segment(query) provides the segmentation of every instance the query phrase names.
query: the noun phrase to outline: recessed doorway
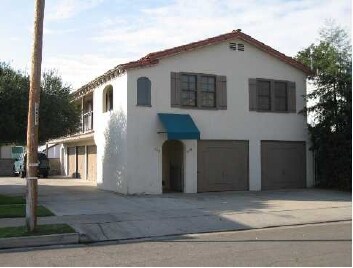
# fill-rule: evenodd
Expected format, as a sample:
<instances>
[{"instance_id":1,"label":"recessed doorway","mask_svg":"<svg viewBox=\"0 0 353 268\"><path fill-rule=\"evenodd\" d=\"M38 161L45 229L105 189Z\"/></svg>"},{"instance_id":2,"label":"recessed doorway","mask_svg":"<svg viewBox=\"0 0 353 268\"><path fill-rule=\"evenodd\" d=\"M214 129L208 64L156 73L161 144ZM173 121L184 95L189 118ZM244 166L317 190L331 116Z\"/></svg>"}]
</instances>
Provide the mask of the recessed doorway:
<instances>
[{"instance_id":1,"label":"recessed doorway","mask_svg":"<svg viewBox=\"0 0 353 268\"><path fill-rule=\"evenodd\" d=\"M164 193L169 192L183 192L184 184L184 167L183 163L184 159L183 155L184 147L182 142L175 140L168 140L163 144L162 149L162 187Z\"/></svg>"}]
</instances>

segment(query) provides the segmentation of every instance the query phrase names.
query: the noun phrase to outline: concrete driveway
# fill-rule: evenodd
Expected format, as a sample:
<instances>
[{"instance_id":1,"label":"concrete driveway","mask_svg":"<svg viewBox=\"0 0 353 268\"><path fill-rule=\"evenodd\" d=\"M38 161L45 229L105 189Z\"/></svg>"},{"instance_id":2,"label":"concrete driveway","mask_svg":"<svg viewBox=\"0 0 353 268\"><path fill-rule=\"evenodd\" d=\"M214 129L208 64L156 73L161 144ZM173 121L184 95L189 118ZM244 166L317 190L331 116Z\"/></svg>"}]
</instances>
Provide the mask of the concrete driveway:
<instances>
[{"instance_id":1,"label":"concrete driveway","mask_svg":"<svg viewBox=\"0 0 353 268\"><path fill-rule=\"evenodd\" d=\"M74 179L54 178L52 179L39 179L39 202L52 210L58 216L41 218L38 223L69 223L88 240L99 241L121 239L128 239L202 232L237 230L312 223L352 220L352 205L350 193L335 191L312 189L253 192L232 192L216 193L125 196L110 192L99 190L90 183ZM25 193L25 180L18 178L0 178L0 194L7 194L16 195ZM0 219L0 226L7 226L23 224L24 220L12 219Z\"/></svg>"}]
</instances>

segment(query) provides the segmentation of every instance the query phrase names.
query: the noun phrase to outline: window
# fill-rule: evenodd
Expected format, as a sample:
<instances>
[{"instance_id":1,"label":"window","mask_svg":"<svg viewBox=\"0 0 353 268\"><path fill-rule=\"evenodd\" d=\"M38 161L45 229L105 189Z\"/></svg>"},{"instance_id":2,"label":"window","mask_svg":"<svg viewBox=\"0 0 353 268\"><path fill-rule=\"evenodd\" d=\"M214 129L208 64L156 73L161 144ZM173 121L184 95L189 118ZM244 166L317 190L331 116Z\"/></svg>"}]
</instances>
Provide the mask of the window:
<instances>
[{"instance_id":1,"label":"window","mask_svg":"<svg viewBox=\"0 0 353 268\"><path fill-rule=\"evenodd\" d=\"M183 74L181 77L181 91L182 89L181 97L182 105L185 106L191 106L196 107L197 105L197 77L194 75Z\"/></svg>"},{"instance_id":2,"label":"window","mask_svg":"<svg viewBox=\"0 0 353 268\"><path fill-rule=\"evenodd\" d=\"M257 86L257 106L258 110L263 111L271 111L271 92L270 85L271 87L270 81L267 81L259 80Z\"/></svg>"},{"instance_id":3,"label":"window","mask_svg":"<svg viewBox=\"0 0 353 268\"><path fill-rule=\"evenodd\" d=\"M214 76L201 76L201 106L204 107L215 107L216 105L216 80Z\"/></svg>"},{"instance_id":4,"label":"window","mask_svg":"<svg viewBox=\"0 0 353 268\"><path fill-rule=\"evenodd\" d=\"M151 81L146 77L141 77L137 79L137 105L140 106L151 106Z\"/></svg>"},{"instance_id":5,"label":"window","mask_svg":"<svg viewBox=\"0 0 353 268\"><path fill-rule=\"evenodd\" d=\"M192 108L220 110L227 110L227 80L225 76L209 74L195 73L171 72L171 107L188 108Z\"/></svg>"},{"instance_id":6,"label":"window","mask_svg":"<svg viewBox=\"0 0 353 268\"><path fill-rule=\"evenodd\" d=\"M286 111L288 110L287 97L287 83L285 82L276 82L274 83L275 105L275 110L278 111Z\"/></svg>"},{"instance_id":7,"label":"window","mask_svg":"<svg viewBox=\"0 0 353 268\"><path fill-rule=\"evenodd\" d=\"M113 87L112 85L108 85L104 88L103 93L103 112L113 111Z\"/></svg>"},{"instance_id":8,"label":"window","mask_svg":"<svg viewBox=\"0 0 353 268\"><path fill-rule=\"evenodd\" d=\"M249 111L270 112L283 112L296 113L296 83L291 81L275 80L270 79L254 78L249 78Z\"/></svg>"}]
</instances>

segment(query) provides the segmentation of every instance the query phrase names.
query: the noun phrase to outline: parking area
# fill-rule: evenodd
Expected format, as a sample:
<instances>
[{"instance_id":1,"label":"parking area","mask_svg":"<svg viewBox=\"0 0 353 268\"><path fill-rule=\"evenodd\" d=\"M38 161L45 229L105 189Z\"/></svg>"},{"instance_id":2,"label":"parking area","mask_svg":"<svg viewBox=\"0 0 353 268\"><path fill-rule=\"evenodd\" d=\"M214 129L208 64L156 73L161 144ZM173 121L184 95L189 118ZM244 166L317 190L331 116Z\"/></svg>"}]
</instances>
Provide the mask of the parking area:
<instances>
[{"instance_id":1,"label":"parking area","mask_svg":"<svg viewBox=\"0 0 353 268\"><path fill-rule=\"evenodd\" d=\"M70 224L85 237L89 240L97 241L138 238L182 234L247 229L324 222L351 220L352 216L351 194L343 192L315 189L251 192L227 192L188 194L141 195L125 196L112 192L99 190L90 182L77 179L58 178L39 179L39 203L45 205L57 215L53 217L41 218L38 223L58 223L65 222ZM25 180L13 177L0 177L0 194L16 195L25 193ZM9 219L1 219L0 226L20 224L19 220Z\"/></svg>"}]
</instances>

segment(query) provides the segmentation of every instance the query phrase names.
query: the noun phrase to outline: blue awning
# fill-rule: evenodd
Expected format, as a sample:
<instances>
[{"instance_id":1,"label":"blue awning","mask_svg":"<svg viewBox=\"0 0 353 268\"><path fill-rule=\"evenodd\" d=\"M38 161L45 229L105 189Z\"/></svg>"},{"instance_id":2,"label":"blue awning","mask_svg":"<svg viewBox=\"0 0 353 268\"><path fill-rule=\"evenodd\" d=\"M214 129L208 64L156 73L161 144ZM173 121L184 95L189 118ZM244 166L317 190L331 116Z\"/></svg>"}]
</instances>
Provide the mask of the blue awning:
<instances>
[{"instance_id":1,"label":"blue awning","mask_svg":"<svg viewBox=\"0 0 353 268\"><path fill-rule=\"evenodd\" d=\"M167 134L168 140L196 139L200 139L200 132L189 114L174 114L162 113L158 113L159 118L163 125L165 129Z\"/></svg>"}]
</instances>

